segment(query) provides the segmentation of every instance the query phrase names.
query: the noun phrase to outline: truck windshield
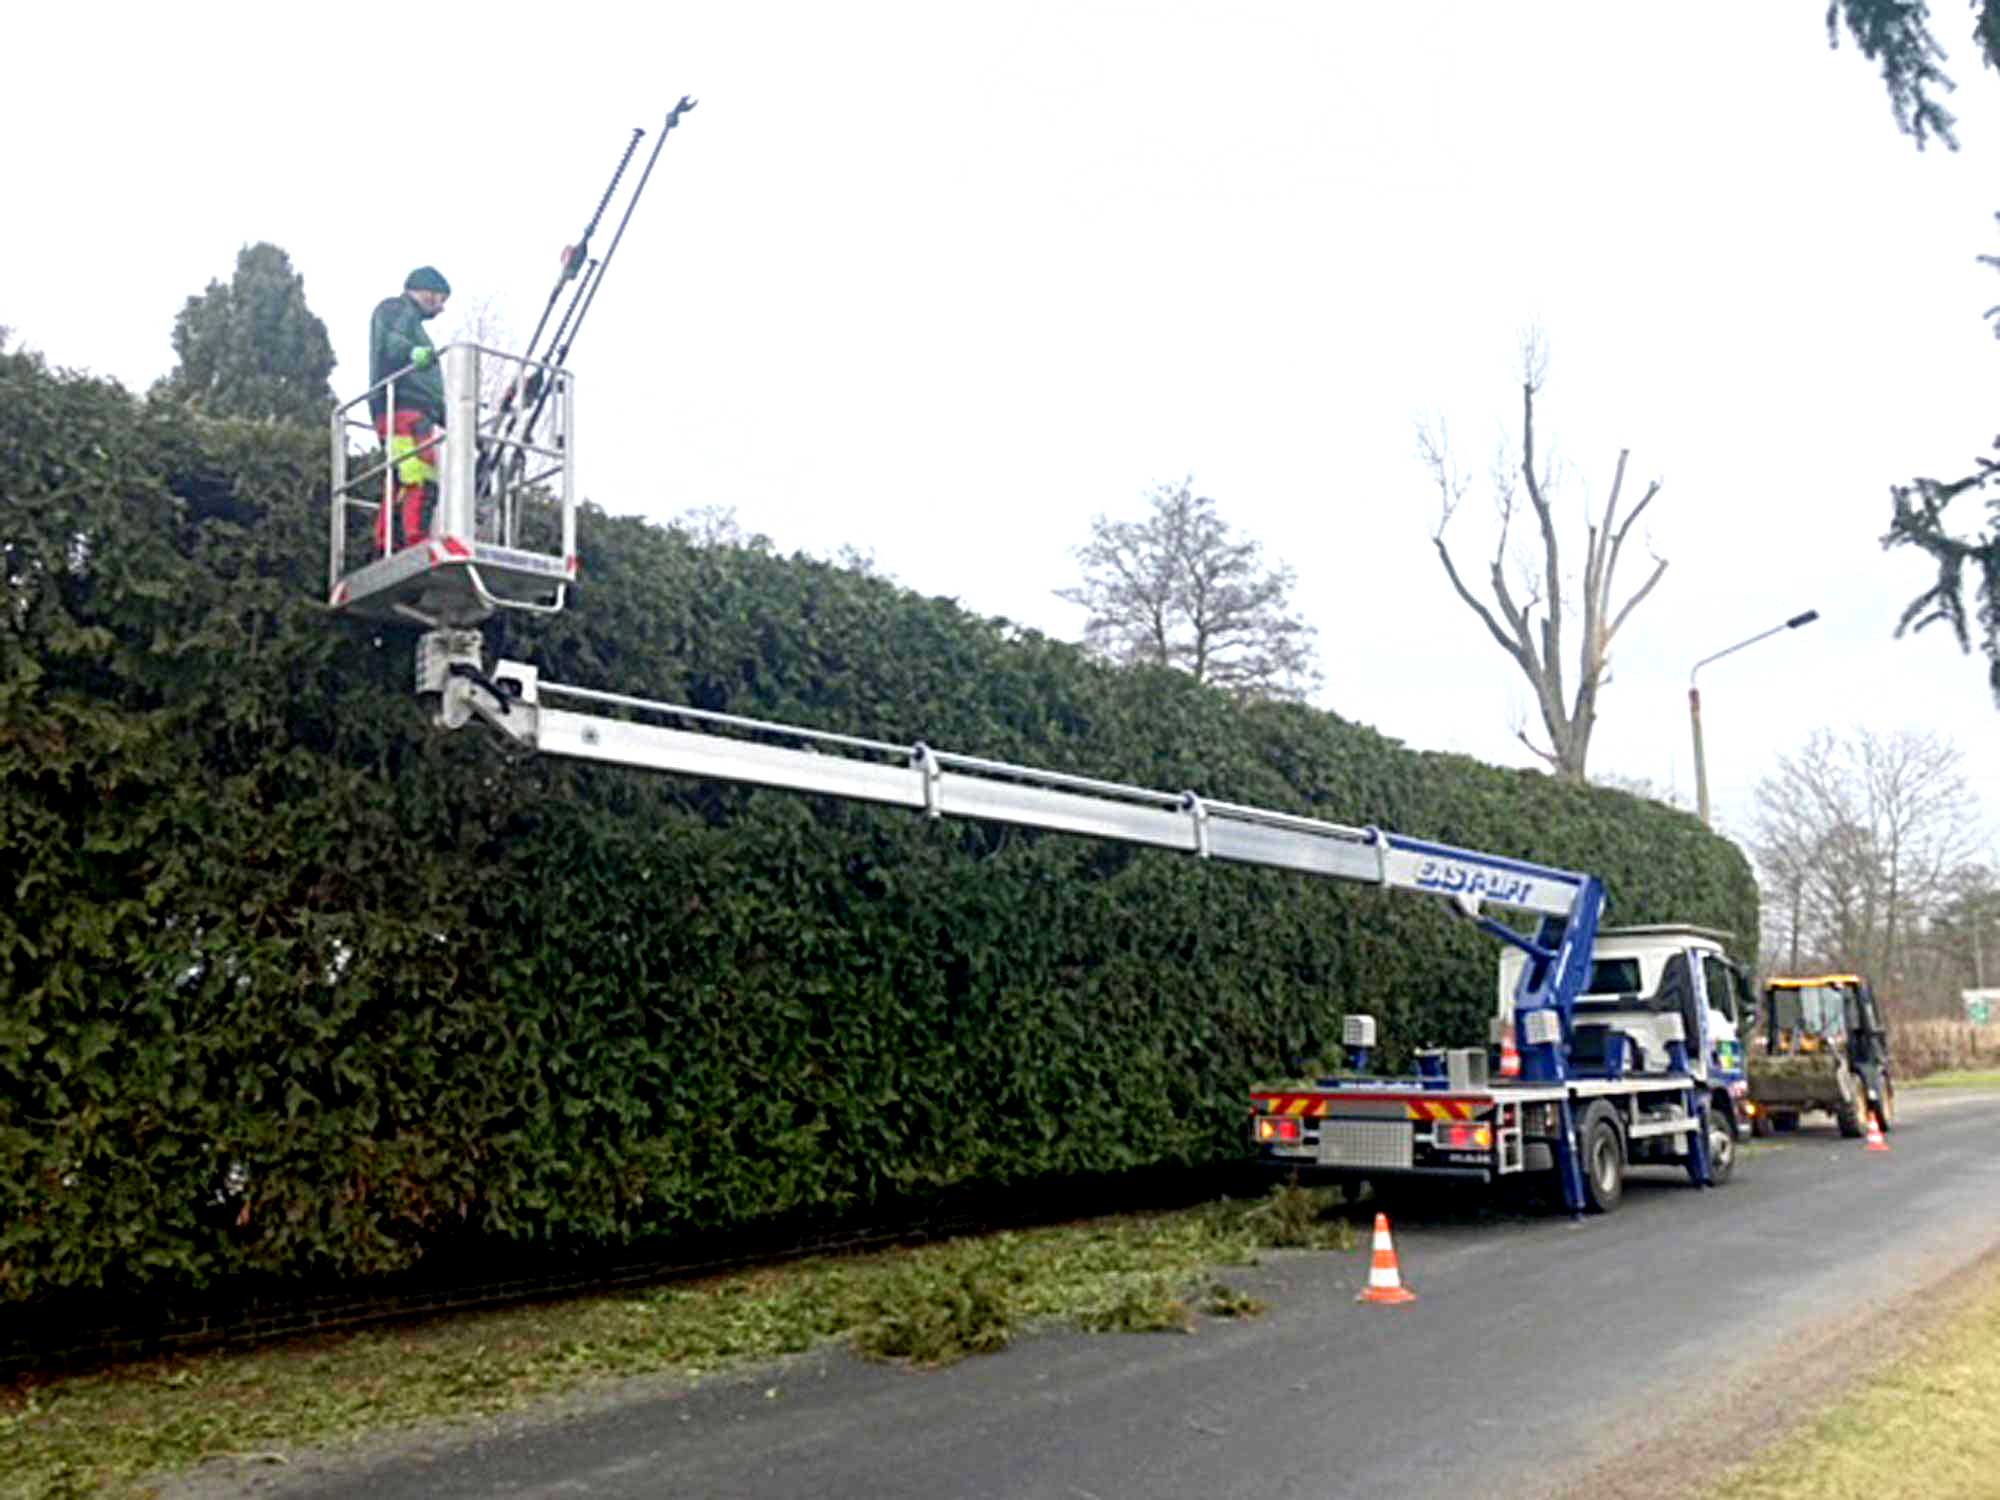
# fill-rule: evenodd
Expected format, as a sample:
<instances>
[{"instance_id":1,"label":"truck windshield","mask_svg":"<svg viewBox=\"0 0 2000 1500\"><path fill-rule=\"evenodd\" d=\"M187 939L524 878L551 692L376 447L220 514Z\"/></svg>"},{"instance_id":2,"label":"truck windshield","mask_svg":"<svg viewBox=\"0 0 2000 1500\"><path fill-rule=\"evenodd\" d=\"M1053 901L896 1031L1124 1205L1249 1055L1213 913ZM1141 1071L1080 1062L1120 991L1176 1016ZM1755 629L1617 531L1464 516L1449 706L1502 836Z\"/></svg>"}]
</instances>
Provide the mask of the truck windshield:
<instances>
[{"instance_id":1,"label":"truck windshield","mask_svg":"<svg viewBox=\"0 0 2000 1500\"><path fill-rule=\"evenodd\" d=\"M1836 1041L1844 1037L1846 1028L1846 1008L1842 991L1831 986L1809 985L1774 990L1773 1020L1777 1043L1780 1047Z\"/></svg>"},{"instance_id":2,"label":"truck windshield","mask_svg":"<svg viewBox=\"0 0 2000 1500\"><path fill-rule=\"evenodd\" d=\"M1805 992L1803 1011L1804 1025L1809 1032L1834 1039L1845 1033L1845 1010L1844 997L1839 990L1823 987L1814 987Z\"/></svg>"},{"instance_id":3,"label":"truck windshield","mask_svg":"<svg viewBox=\"0 0 2000 1500\"><path fill-rule=\"evenodd\" d=\"M1640 963L1635 957L1594 960L1585 993L1593 995L1642 993L1643 987Z\"/></svg>"}]
</instances>

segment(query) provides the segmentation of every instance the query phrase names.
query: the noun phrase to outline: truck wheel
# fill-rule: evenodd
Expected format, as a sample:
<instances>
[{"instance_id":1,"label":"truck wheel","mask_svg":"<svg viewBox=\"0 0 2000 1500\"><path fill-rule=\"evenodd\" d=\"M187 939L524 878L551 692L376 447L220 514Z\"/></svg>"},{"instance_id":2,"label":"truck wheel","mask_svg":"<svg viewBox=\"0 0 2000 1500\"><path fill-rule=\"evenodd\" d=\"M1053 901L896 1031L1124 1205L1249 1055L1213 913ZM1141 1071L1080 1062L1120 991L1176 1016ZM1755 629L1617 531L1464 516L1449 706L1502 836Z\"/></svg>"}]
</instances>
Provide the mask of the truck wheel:
<instances>
[{"instance_id":1,"label":"truck wheel","mask_svg":"<svg viewBox=\"0 0 2000 1500\"><path fill-rule=\"evenodd\" d=\"M1757 1139L1765 1139L1774 1134L1776 1127L1772 1116L1768 1110L1760 1109L1751 1120L1751 1134Z\"/></svg>"},{"instance_id":2,"label":"truck wheel","mask_svg":"<svg viewBox=\"0 0 2000 1500\"><path fill-rule=\"evenodd\" d=\"M1733 1122L1727 1112L1710 1106L1703 1109L1701 1124L1708 1148L1712 1185L1720 1187L1730 1179L1735 1163L1737 1135ZM1698 1182L1695 1165L1691 1154L1685 1167L1691 1179Z\"/></svg>"},{"instance_id":3,"label":"truck wheel","mask_svg":"<svg viewBox=\"0 0 2000 1500\"><path fill-rule=\"evenodd\" d=\"M1623 1138L1612 1109L1600 1099L1589 1107L1578 1130L1584 1192L1587 1208L1594 1213L1609 1213L1617 1207L1622 1198L1626 1162Z\"/></svg>"},{"instance_id":4,"label":"truck wheel","mask_svg":"<svg viewBox=\"0 0 2000 1500\"><path fill-rule=\"evenodd\" d=\"M1886 1134L1894 1130L1896 1110L1894 1083L1886 1070L1881 1076L1879 1117L1882 1130Z\"/></svg>"},{"instance_id":5,"label":"truck wheel","mask_svg":"<svg viewBox=\"0 0 2000 1500\"><path fill-rule=\"evenodd\" d=\"M1864 1083L1857 1078L1833 1109L1841 1137L1852 1139L1864 1136L1866 1125L1865 1117L1869 1109L1867 1090Z\"/></svg>"}]
</instances>

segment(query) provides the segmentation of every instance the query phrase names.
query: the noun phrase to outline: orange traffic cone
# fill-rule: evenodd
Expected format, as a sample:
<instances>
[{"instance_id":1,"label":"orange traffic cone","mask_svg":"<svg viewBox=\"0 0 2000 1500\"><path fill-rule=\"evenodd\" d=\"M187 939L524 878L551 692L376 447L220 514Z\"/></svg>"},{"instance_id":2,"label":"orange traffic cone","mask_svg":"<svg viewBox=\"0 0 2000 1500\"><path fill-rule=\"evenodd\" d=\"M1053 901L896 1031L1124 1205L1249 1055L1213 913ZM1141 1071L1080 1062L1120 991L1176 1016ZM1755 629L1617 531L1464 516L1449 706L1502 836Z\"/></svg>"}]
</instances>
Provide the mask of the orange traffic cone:
<instances>
[{"instance_id":1,"label":"orange traffic cone","mask_svg":"<svg viewBox=\"0 0 2000 1500\"><path fill-rule=\"evenodd\" d=\"M1357 1295L1356 1301L1386 1303L1401 1303L1416 1300L1415 1294L1401 1286L1397 1257L1392 1244L1387 1215L1379 1212L1375 1219L1373 1238L1373 1255L1368 1286Z\"/></svg>"},{"instance_id":2,"label":"orange traffic cone","mask_svg":"<svg viewBox=\"0 0 2000 1500\"><path fill-rule=\"evenodd\" d=\"M1864 1150L1887 1152L1891 1149L1886 1140L1881 1124L1879 1115L1871 1109L1868 1114L1868 1118Z\"/></svg>"}]
</instances>

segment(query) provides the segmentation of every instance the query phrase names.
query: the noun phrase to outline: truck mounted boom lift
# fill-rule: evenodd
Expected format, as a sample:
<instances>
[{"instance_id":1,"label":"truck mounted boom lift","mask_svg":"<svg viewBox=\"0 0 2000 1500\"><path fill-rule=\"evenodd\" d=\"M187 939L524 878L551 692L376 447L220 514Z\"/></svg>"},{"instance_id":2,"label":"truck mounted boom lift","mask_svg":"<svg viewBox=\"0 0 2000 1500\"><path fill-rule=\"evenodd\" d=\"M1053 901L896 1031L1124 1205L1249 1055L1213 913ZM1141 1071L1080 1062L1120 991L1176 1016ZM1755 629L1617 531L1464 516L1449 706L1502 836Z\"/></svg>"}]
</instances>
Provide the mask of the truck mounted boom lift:
<instances>
[{"instance_id":1,"label":"truck mounted boom lift","mask_svg":"<svg viewBox=\"0 0 2000 1500\"><path fill-rule=\"evenodd\" d=\"M902 745L544 681L532 665L504 659L488 671L479 623L499 610L560 611L577 572L572 378L563 361L602 272L586 247L637 146L636 132L580 242L569 249L534 343L571 276L584 275L544 359L452 344L440 352L449 414L434 533L421 545L350 565L353 513L376 508L355 492L387 467L350 478L348 442L365 394L334 412L329 608L365 620L422 625L415 682L445 729L482 721L518 747L544 754L902 807L922 813L1074 834L1431 896L1509 950L1491 1048L1420 1051L1414 1079L1369 1075L1374 1018L1346 1016L1343 1041L1354 1075L1251 1091L1251 1141L1272 1166L1371 1180L1497 1179L1554 1170L1572 1212L1615 1206L1626 1160L1675 1161L1701 1186L1728 1175L1742 1075L1725 988L1742 983L1713 935L1689 928L1599 931L1607 896L1597 877L1514 858L1210 798L1191 791L1160 791L910 744ZM530 503L550 511L560 550L540 552L526 542L520 518ZM489 361L506 377L499 399L481 395ZM658 146L693 101L683 99L668 118ZM1532 935L1490 913L1530 918ZM546 408L552 431L536 431Z\"/></svg>"},{"instance_id":2,"label":"truck mounted boom lift","mask_svg":"<svg viewBox=\"0 0 2000 1500\"><path fill-rule=\"evenodd\" d=\"M1626 1155L1665 1150L1704 1186L1718 1180L1715 1153L1728 1153L1735 1136L1721 1073L1708 1006L1668 1005L1644 1030L1661 1055L1631 1071L1626 1060L1644 1049L1622 1029L1578 1022L1577 1003L1591 985L1605 891L1594 876L1503 856L1181 792L1167 792L945 751L923 743L896 744L545 681L532 665L505 659L486 672L479 631L434 629L420 641L416 687L436 700L438 724L452 730L477 720L536 753L904 807L932 818L956 817L1087 836L1431 896L1522 956L1501 1055L1518 1054L1520 1076L1489 1083L1485 1049L1420 1054L1417 1079L1384 1079L1366 1074L1374 1019L1348 1016L1344 1041L1359 1075L1252 1094L1254 1138L1274 1165L1319 1167L1375 1181L1392 1174L1493 1178L1530 1169L1529 1137L1545 1138L1569 1209L1610 1208L1619 1194ZM1488 914L1492 909L1535 918L1532 937ZM1654 1012L1635 994L1593 1004ZM1634 929L1610 938L1628 944L1659 929ZM620 716L555 706L560 702L603 706Z\"/></svg>"}]
</instances>

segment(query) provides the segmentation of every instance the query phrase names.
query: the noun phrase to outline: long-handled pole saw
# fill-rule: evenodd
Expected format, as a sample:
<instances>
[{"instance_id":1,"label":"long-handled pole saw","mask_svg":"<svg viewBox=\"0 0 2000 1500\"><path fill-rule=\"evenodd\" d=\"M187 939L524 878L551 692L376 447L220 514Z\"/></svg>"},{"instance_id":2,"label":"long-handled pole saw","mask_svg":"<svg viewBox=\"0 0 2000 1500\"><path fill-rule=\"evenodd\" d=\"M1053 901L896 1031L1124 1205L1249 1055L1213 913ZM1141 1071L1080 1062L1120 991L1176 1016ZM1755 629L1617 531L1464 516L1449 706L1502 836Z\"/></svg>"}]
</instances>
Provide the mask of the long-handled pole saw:
<instances>
[{"instance_id":1,"label":"long-handled pole saw","mask_svg":"<svg viewBox=\"0 0 2000 1500\"><path fill-rule=\"evenodd\" d=\"M543 332L566 286L574 284L572 294L552 336L545 364L561 369L615 254L669 134L698 101L684 96L669 112L641 175L628 200L610 245L601 261L589 257L589 242L610 203L645 131L635 128L608 185L577 242L564 248L560 275L549 296L523 358L533 360ZM502 403L502 442L485 445L477 463L477 492L482 498L490 494L503 455L517 468L526 463L521 444L534 431L555 385L536 370L524 390L509 389Z\"/></svg>"},{"instance_id":2,"label":"long-handled pole saw","mask_svg":"<svg viewBox=\"0 0 2000 1500\"><path fill-rule=\"evenodd\" d=\"M604 192L583 231L575 243L564 247L561 269L522 358L532 360L551 315L561 297L564 287L575 281L588 256L590 238L598 226L645 132L643 128L635 128Z\"/></svg>"},{"instance_id":3,"label":"long-handled pole saw","mask_svg":"<svg viewBox=\"0 0 2000 1500\"><path fill-rule=\"evenodd\" d=\"M653 150L627 205L595 277L591 279L575 319L575 328L568 328L568 339L563 339L564 327L558 328L554 350L550 362L559 367L565 363L570 349L623 237L637 203L645 188L666 140L684 114L696 107L697 101L684 96L667 115ZM570 322L566 315L564 325Z\"/></svg>"}]
</instances>

